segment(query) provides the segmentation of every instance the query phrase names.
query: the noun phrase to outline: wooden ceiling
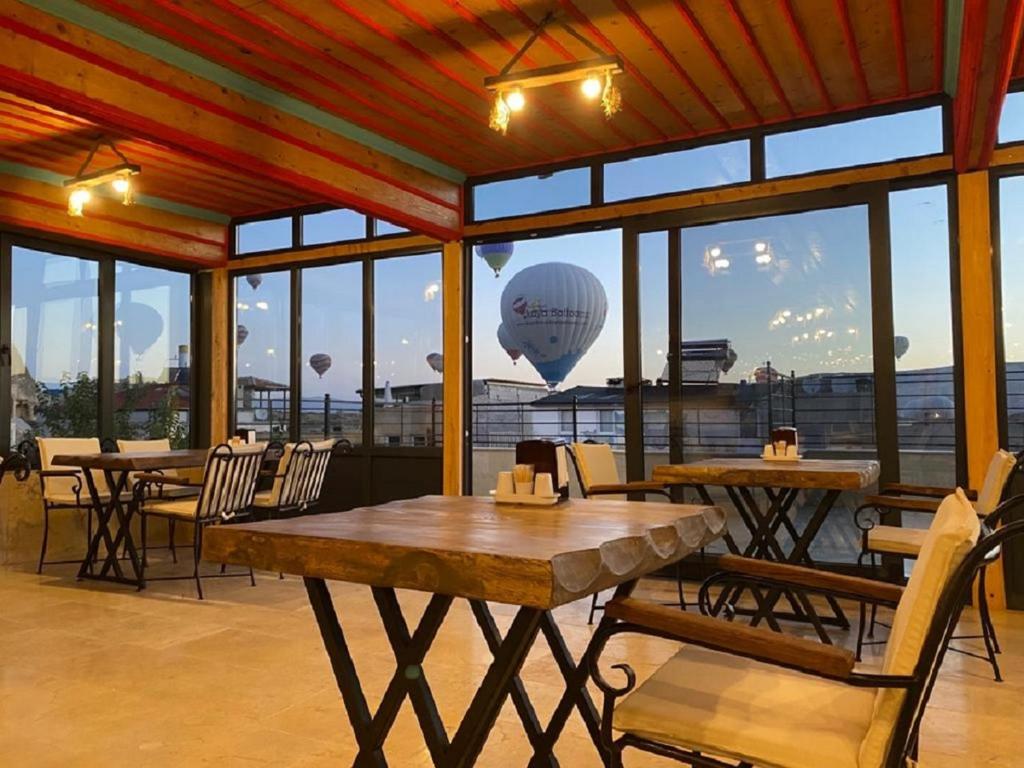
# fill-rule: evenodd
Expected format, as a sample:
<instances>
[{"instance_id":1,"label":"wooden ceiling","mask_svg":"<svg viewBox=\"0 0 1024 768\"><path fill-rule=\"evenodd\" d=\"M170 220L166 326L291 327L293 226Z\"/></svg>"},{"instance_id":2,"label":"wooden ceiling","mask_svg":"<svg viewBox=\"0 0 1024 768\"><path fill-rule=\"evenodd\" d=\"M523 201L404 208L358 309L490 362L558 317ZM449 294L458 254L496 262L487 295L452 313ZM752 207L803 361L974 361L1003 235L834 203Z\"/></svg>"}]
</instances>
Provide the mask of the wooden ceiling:
<instances>
[{"instance_id":1,"label":"wooden ceiling","mask_svg":"<svg viewBox=\"0 0 1024 768\"><path fill-rule=\"evenodd\" d=\"M467 173L475 175L939 93L943 88L945 0L442 0L85 0L84 4ZM501 69L552 7L590 41L624 59L627 72L620 78L625 110L609 121L570 84L529 92L527 110L515 116L508 136L497 135L487 127L490 100L481 82ZM542 34L521 65L546 66L589 57L592 53L555 25Z\"/></svg>"},{"instance_id":2,"label":"wooden ceiling","mask_svg":"<svg viewBox=\"0 0 1024 768\"><path fill-rule=\"evenodd\" d=\"M316 197L262 178L216 167L195 157L148 142L123 136L114 126L102 126L0 91L0 160L40 169L64 177L74 176L85 159L96 138L101 135L111 138L130 161L143 165L143 172L137 179L137 194L199 208L228 217L248 215L318 202ZM119 162L107 148L98 151L94 167L102 167Z\"/></svg>"}]
</instances>

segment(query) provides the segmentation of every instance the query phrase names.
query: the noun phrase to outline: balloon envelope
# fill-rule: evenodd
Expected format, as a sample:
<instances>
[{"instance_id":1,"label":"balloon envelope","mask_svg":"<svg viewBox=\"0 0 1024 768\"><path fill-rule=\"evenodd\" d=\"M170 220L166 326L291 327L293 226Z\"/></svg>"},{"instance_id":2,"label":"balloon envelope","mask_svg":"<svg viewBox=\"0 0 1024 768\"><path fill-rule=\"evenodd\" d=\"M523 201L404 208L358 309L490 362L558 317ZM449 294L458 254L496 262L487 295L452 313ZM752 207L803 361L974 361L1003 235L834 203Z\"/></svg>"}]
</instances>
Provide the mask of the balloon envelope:
<instances>
[{"instance_id":1,"label":"balloon envelope","mask_svg":"<svg viewBox=\"0 0 1024 768\"><path fill-rule=\"evenodd\" d=\"M894 336L894 349L896 358L899 359L908 351L910 346L908 337L904 336Z\"/></svg>"},{"instance_id":2,"label":"balloon envelope","mask_svg":"<svg viewBox=\"0 0 1024 768\"><path fill-rule=\"evenodd\" d=\"M236 345L242 345L250 333L246 326L241 324L237 326L236 333Z\"/></svg>"},{"instance_id":3,"label":"balloon envelope","mask_svg":"<svg viewBox=\"0 0 1024 768\"><path fill-rule=\"evenodd\" d=\"M263 278L261 274L251 274L246 276L246 280L250 286L254 291L262 284Z\"/></svg>"},{"instance_id":4,"label":"balloon envelope","mask_svg":"<svg viewBox=\"0 0 1024 768\"><path fill-rule=\"evenodd\" d=\"M503 242L501 243L487 243L476 246L476 253L481 258L491 267L497 278L501 269L509 262L514 250L514 243L510 242Z\"/></svg>"},{"instance_id":5,"label":"balloon envelope","mask_svg":"<svg viewBox=\"0 0 1024 768\"><path fill-rule=\"evenodd\" d=\"M164 320L159 311L147 304L131 301L120 304L115 310L115 316L119 323L117 327L119 336L133 354L140 355L150 348L161 336L164 326Z\"/></svg>"},{"instance_id":6,"label":"balloon envelope","mask_svg":"<svg viewBox=\"0 0 1024 768\"><path fill-rule=\"evenodd\" d=\"M426 360L431 369L438 373L443 373L444 368L443 355L439 353L435 352L427 355Z\"/></svg>"},{"instance_id":7,"label":"balloon envelope","mask_svg":"<svg viewBox=\"0 0 1024 768\"><path fill-rule=\"evenodd\" d=\"M497 338L500 345L508 355L514 363L522 356L522 351L517 347L508 330L503 323L498 325L497 334Z\"/></svg>"},{"instance_id":8,"label":"balloon envelope","mask_svg":"<svg viewBox=\"0 0 1024 768\"><path fill-rule=\"evenodd\" d=\"M332 364L332 358L328 355L324 353L318 353L312 355L309 359L309 366L317 373L320 378L329 370Z\"/></svg>"},{"instance_id":9,"label":"balloon envelope","mask_svg":"<svg viewBox=\"0 0 1024 768\"><path fill-rule=\"evenodd\" d=\"M525 268L514 276L504 289L501 300L501 318L515 348L521 351L552 390L565 379L601 333L607 315L607 298L603 287L597 277L584 268L566 263L550 262Z\"/></svg>"}]
</instances>

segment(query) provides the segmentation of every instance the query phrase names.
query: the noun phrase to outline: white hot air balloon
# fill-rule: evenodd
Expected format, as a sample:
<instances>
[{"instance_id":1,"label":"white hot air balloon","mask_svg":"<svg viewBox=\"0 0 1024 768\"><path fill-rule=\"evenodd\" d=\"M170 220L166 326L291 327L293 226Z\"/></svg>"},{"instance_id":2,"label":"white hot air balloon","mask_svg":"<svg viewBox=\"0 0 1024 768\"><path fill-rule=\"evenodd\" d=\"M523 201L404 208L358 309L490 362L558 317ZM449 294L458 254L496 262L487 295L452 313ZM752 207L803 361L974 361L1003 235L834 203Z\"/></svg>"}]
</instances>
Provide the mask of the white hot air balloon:
<instances>
[{"instance_id":1,"label":"white hot air balloon","mask_svg":"<svg viewBox=\"0 0 1024 768\"><path fill-rule=\"evenodd\" d=\"M502 323L507 330L513 346L527 358L552 390L565 379L601 333L607 315L607 299L605 291L597 277L582 267L560 262L549 262L525 268L513 277L503 291L500 307Z\"/></svg>"},{"instance_id":2,"label":"white hot air balloon","mask_svg":"<svg viewBox=\"0 0 1024 768\"><path fill-rule=\"evenodd\" d=\"M503 323L498 325L497 334L497 338L500 345L511 359L514 365L522 355L522 351L518 349L508 330Z\"/></svg>"},{"instance_id":3,"label":"white hot air balloon","mask_svg":"<svg viewBox=\"0 0 1024 768\"><path fill-rule=\"evenodd\" d=\"M501 270L509 261L514 251L514 242L501 242L499 243L487 243L476 246L476 252L479 257L483 259L494 272L496 279L499 275Z\"/></svg>"},{"instance_id":4,"label":"white hot air balloon","mask_svg":"<svg viewBox=\"0 0 1024 768\"><path fill-rule=\"evenodd\" d=\"M894 349L896 358L899 359L909 350L910 343L908 337L904 336L894 336Z\"/></svg>"},{"instance_id":5,"label":"white hot air balloon","mask_svg":"<svg viewBox=\"0 0 1024 768\"><path fill-rule=\"evenodd\" d=\"M426 357L426 361L430 368L437 373L443 373L444 367L443 355L439 353L435 352L427 355Z\"/></svg>"}]
</instances>

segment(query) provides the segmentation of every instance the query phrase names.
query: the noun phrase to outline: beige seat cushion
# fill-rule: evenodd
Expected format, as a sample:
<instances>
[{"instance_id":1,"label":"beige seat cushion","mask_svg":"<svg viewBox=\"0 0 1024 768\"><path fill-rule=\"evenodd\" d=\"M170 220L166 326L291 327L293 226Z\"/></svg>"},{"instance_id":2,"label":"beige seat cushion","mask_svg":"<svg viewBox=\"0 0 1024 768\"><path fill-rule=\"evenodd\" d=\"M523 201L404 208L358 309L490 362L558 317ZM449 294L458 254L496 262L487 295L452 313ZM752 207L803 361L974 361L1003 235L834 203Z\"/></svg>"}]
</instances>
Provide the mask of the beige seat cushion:
<instances>
[{"instance_id":1,"label":"beige seat cushion","mask_svg":"<svg viewBox=\"0 0 1024 768\"><path fill-rule=\"evenodd\" d=\"M37 437L36 442L38 448L41 470L76 471L74 467L54 465L52 460L55 456L63 454L75 455L101 453L99 438ZM43 486L43 495L46 500L53 502L57 496L65 499L69 496L74 497L75 486L81 483L81 492L83 500L88 497L88 486L79 469L79 481L72 477L50 477L45 479ZM99 492L108 489L104 474L101 470L91 470L92 478Z\"/></svg>"},{"instance_id":2,"label":"beige seat cushion","mask_svg":"<svg viewBox=\"0 0 1024 768\"><path fill-rule=\"evenodd\" d=\"M868 531L867 539L869 551L891 554L899 554L914 557L918 555L924 543L927 533L927 529L920 529L880 525Z\"/></svg>"},{"instance_id":3,"label":"beige seat cushion","mask_svg":"<svg viewBox=\"0 0 1024 768\"><path fill-rule=\"evenodd\" d=\"M620 483L620 477L611 446L607 444L589 443L574 443L573 450L577 461L584 486L588 488L597 485L614 485ZM601 499L613 499L626 500L626 495L609 495L601 495Z\"/></svg>"},{"instance_id":4,"label":"beige seat cushion","mask_svg":"<svg viewBox=\"0 0 1024 768\"><path fill-rule=\"evenodd\" d=\"M988 467L983 485L978 494L978 498L975 507L978 514L984 517L993 512L1000 502L1007 481L1016 461L1015 456L1006 450L1000 449L993 456Z\"/></svg>"},{"instance_id":5,"label":"beige seat cushion","mask_svg":"<svg viewBox=\"0 0 1024 768\"><path fill-rule=\"evenodd\" d=\"M83 488L78 497L73 493L62 492L54 493L47 493L46 500L50 505L67 506L75 506L88 507L91 501L91 497L87 488ZM104 492L100 492L99 495L101 503L105 503L109 501L109 493Z\"/></svg>"},{"instance_id":6,"label":"beige seat cushion","mask_svg":"<svg viewBox=\"0 0 1024 768\"><path fill-rule=\"evenodd\" d=\"M273 493L271 490L257 492L254 496L253 501L253 506L264 508L271 508L276 506Z\"/></svg>"},{"instance_id":7,"label":"beige seat cushion","mask_svg":"<svg viewBox=\"0 0 1024 768\"><path fill-rule=\"evenodd\" d=\"M144 509L147 514L156 514L160 515L186 519L195 519L197 512L197 497L192 498L165 500L150 500L145 503Z\"/></svg>"},{"instance_id":8,"label":"beige seat cushion","mask_svg":"<svg viewBox=\"0 0 1024 768\"><path fill-rule=\"evenodd\" d=\"M615 708L613 728L657 741L755 763L766 768L858 768L858 751L868 729L875 699L875 689L857 688L730 655L690 646L686 646Z\"/></svg>"}]
</instances>

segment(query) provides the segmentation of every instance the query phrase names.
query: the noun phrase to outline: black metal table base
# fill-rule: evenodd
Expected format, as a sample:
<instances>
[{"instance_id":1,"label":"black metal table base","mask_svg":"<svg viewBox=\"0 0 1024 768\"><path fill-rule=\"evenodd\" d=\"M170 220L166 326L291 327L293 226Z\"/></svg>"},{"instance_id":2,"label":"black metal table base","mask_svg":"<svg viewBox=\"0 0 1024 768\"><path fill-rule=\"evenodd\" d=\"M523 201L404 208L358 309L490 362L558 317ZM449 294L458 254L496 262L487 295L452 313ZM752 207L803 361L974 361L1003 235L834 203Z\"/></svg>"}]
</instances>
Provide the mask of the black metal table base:
<instances>
[{"instance_id":1,"label":"black metal table base","mask_svg":"<svg viewBox=\"0 0 1024 768\"><path fill-rule=\"evenodd\" d=\"M121 499L128 484L129 471L103 470L110 495L107 504L102 501L91 471L85 469L84 475L96 515L97 525L76 578L105 581L143 588L141 561L130 530L132 511ZM126 558L122 559L118 553L123 546ZM116 534L112 532L111 526L116 520L117 526ZM104 550L102 565L99 560L101 546ZM124 562L131 568L128 572L121 566Z\"/></svg>"},{"instance_id":2,"label":"black metal table base","mask_svg":"<svg viewBox=\"0 0 1024 768\"><path fill-rule=\"evenodd\" d=\"M554 747L574 709L580 714L603 764L611 765L600 741L599 713L586 687L588 660L593 651L591 644L576 663L550 611L526 607L519 608L507 633L503 637L486 602L468 599L473 615L494 658L453 737L448 738L422 664L455 598L433 594L416 628L410 633L394 589L374 587L372 592L397 664L376 712L371 713L325 580L306 577L305 585L359 749L352 766L386 767L383 745L405 699L409 698L435 766L446 768L466 768L475 764L506 700L511 699L533 751L529 768L558 768ZM523 664L539 633L543 635L567 686L546 727L540 721L519 674ZM630 595L636 582L619 585L616 596Z\"/></svg>"},{"instance_id":3,"label":"black metal table base","mask_svg":"<svg viewBox=\"0 0 1024 768\"><path fill-rule=\"evenodd\" d=\"M762 508L749 487L724 487L740 519L751 535L750 541L742 551L731 538L727 540L730 552L744 556L812 567L816 564L810 555L810 546L841 493L838 489L826 490L801 532L789 515L800 489L794 488L763 488L768 507ZM810 623L823 643L832 643L825 625L849 629L849 621L835 597L827 596L829 614L822 616L805 594L792 590L773 589L764 594L754 594L756 607L748 608L737 604L749 586L725 587L717 598L712 610L716 615L728 604L733 613L752 617L751 623L756 626L763 620L776 630L778 619ZM695 486L704 504L713 504L712 497L705 486ZM787 553L779 539L782 528L792 541L792 549ZM776 607L783 598L789 605L790 611L777 611Z\"/></svg>"}]
</instances>

